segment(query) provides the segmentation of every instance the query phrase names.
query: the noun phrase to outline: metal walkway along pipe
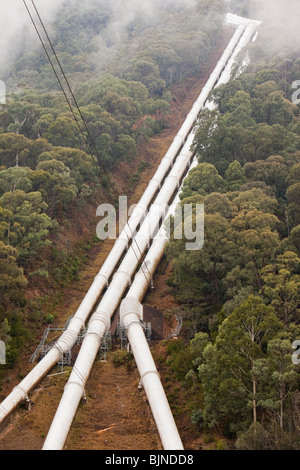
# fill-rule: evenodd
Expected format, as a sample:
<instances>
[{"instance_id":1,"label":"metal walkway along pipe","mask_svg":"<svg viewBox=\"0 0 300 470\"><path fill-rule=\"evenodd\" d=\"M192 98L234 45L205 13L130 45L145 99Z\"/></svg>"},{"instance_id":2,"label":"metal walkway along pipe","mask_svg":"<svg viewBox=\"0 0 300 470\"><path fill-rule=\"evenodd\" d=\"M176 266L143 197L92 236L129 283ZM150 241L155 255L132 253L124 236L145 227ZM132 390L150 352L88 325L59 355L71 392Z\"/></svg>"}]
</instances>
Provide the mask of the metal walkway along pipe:
<instances>
[{"instance_id":1,"label":"metal walkway along pipe","mask_svg":"<svg viewBox=\"0 0 300 470\"><path fill-rule=\"evenodd\" d=\"M85 386L100 346L101 339L109 327L111 317L119 305L123 295L129 284L138 264L138 260L133 254L130 247L123 261L90 321L88 330L60 403L43 447L44 450L59 450L63 448L66 439L80 401L84 393ZM135 320L129 322L135 330L135 334L131 334L128 328L128 335L138 357L137 351L140 351L140 358L137 362L147 363L146 371L142 372L142 379L161 437L165 449L179 450L183 448L178 432L163 390L150 352L145 356L146 349L135 348L135 340L139 336L141 341L139 324L140 310L137 315L131 311L122 314L122 318L132 319L132 315L136 316ZM145 252L150 241L164 216L166 206L178 189L182 178L191 161L192 155L190 148L194 138L193 132L191 132L170 173L135 238L140 248L141 253ZM241 37L250 39L256 27L252 22L251 27L247 27L244 34L245 26L239 27L237 37L239 42ZM214 84L218 80L235 48L234 46L226 62L222 62L221 73L213 76ZM159 395L163 406L156 407L158 402L154 397ZM138 309L137 303L131 298L130 302ZM147 285L147 273L143 272L143 275ZM208 97L208 87L204 90ZM155 391L151 392L155 381ZM162 255L163 246L159 254Z\"/></svg>"}]
</instances>

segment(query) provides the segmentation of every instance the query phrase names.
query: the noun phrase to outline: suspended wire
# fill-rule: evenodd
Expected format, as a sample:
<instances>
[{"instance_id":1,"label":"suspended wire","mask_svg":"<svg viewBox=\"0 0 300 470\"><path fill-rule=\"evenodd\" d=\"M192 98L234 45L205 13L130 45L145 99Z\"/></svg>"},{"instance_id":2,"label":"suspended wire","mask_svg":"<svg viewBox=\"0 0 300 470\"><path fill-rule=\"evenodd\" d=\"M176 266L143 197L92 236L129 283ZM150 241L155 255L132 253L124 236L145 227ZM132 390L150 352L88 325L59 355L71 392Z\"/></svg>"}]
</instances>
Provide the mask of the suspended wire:
<instances>
[{"instance_id":1,"label":"suspended wire","mask_svg":"<svg viewBox=\"0 0 300 470\"><path fill-rule=\"evenodd\" d=\"M34 0L30 0L35 10L39 20L47 39L62 74L67 85L69 91L72 97L76 107L82 120L84 126L87 132L89 138L95 151L98 161L102 161L100 155L91 135L88 127L84 117L71 87L64 71L60 61L57 55L51 40L48 34L47 30L35 4ZM106 176L110 186L117 200L118 197L115 191L114 187L106 170L105 166L101 164L101 167ZM90 151L90 147L89 148Z\"/></svg>"},{"instance_id":2,"label":"suspended wire","mask_svg":"<svg viewBox=\"0 0 300 470\"><path fill-rule=\"evenodd\" d=\"M30 17L32 23L38 36L41 43L45 52L49 62L58 82L63 93L66 99L68 105L75 121L82 136L85 144L87 147L93 159L93 161L100 175L100 170L97 163L94 158L92 152L84 134L82 130L77 117L66 93L59 76L54 66L51 58L44 43L33 17L27 5L25 0L23 0L23 2L28 13Z\"/></svg>"},{"instance_id":3,"label":"suspended wire","mask_svg":"<svg viewBox=\"0 0 300 470\"><path fill-rule=\"evenodd\" d=\"M70 93L74 101L75 105L79 112L81 118L84 124L89 136L96 151L98 153L97 149L90 134L88 127L84 118L81 111L68 80L65 74L62 66L56 53L46 29L33 0L31 0L46 36L64 78ZM45 51L57 78L66 99L76 122L87 146L92 157L91 150L79 125L79 123L63 87L49 55L39 34L34 21L33 22L36 30L43 45ZM103 167L104 173L105 173L116 198L118 197L107 173L105 167ZM136 240L134 238L134 241L138 249L140 256L143 257L143 256ZM137 259L138 257L132 245L131 247ZM127 224L130 231L132 236L133 234L129 225L129 224ZM141 269L145 276L144 270L142 264ZM149 275L151 276L148 267L146 266ZM31 13L30 15L31 19L33 20ZM130 238L126 232L128 239ZM28 11L29 13L27 6L25 5ZM125 233L126 231L125 227L124 229Z\"/></svg>"},{"instance_id":4,"label":"suspended wire","mask_svg":"<svg viewBox=\"0 0 300 470\"><path fill-rule=\"evenodd\" d=\"M52 69L63 93L72 114L91 156L101 177L101 174L97 162L95 160L89 144L82 130L77 117L70 102L59 76L54 66L51 58L45 45L37 26L25 0L22 0L36 32L42 45ZM52 51L66 83L69 91L74 101L76 109L78 110L79 114L97 155L99 161L101 162L101 158L95 145L83 115L73 92L53 45L46 28L43 22L36 6L34 0L30 0L39 19L41 25L46 36ZM109 184L117 200L118 196L107 172L105 166L101 165L102 169L106 176ZM129 224L127 222L127 225L131 233L131 237L136 246L142 259L143 255L135 238L133 238L133 234ZM142 262L141 269L147 281L147 277L142 266L146 266L149 276L151 276L148 266L143 263ZM131 243L131 247L138 261L139 260L138 256ZM129 240L130 238L126 232L125 225L124 230Z\"/></svg>"}]
</instances>

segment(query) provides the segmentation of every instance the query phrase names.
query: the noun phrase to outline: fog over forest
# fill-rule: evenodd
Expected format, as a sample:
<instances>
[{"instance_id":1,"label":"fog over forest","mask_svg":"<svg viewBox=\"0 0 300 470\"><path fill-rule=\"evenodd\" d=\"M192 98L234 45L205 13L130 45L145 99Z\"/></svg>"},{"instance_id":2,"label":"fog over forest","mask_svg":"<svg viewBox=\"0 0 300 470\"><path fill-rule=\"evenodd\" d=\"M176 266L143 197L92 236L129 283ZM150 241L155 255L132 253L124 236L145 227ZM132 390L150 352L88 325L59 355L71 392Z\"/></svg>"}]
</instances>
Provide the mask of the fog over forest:
<instances>
[{"instance_id":1,"label":"fog over forest","mask_svg":"<svg viewBox=\"0 0 300 470\"><path fill-rule=\"evenodd\" d=\"M272 32L272 41L265 44L266 47L272 49L280 47L286 47L289 49L296 50L299 46L299 0L254 0L253 13L257 19L263 21L265 28Z\"/></svg>"},{"instance_id":2,"label":"fog over forest","mask_svg":"<svg viewBox=\"0 0 300 470\"><path fill-rule=\"evenodd\" d=\"M2 0L0 6L0 48L1 52L0 59L0 77L3 78L16 59L26 50L34 48L38 45L38 39L25 6L23 0ZM66 2L67 6L75 5L82 10L87 7L100 6L113 13L111 22L108 26L108 32L114 39L114 43L122 40L124 30L129 22L133 22L138 14L143 14L148 15L154 19L158 12L162 7L165 9L172 8L176 9L184 7L194 7L197 2L194 0L165 0L163 6L159 0L126 0L110 0L106 1L100 0L70 0ZM35 0L35 4L43 20L46 24L50 23L59 9L64 5L64 0L51 0L51 2L46 2L43 0ZM27 0L27 5L31 12L34 13L34 8L30 0Z\"/></svg>"},{"instance_id":3,"label":"fog over forest","mask_svg":"<svg viewBox=\"0 0 300 470\"><path fill-rule=\"evenodd\" d=\"M298 84L300 80L299 0L89 0L0 0L0 339L5 345L5 367L0 367L0 449L42 448L55 403L60 401L64 375L51 390L36 395L35 407L30 416L23 402L15 417L2 426L2 415L10 412L2 402L18 380L25 377L15 392L21 401L31 390L26 372L32 369L31 355L38 363L44 349L36 349L50 326L63 325L76 314L80 320L75 328L72 320L62 341L64 351L72 352L80 328L87 326L99 299L97 312L108 325L131 281L152 245L142 229L135 240L142 242L136 259L123 241L113 254L103 239L116 237L105 228L121 208L118 196L127 195L135 203L158 166L139 205L151 211L158 201L167 203L178 196L182 208L194 209L185 220L183 240L178 217L170 220L170 238L160 253L161 263L153 277L153 287L141 301L153 308L156 324L162 324L161 340L150 345L185 450L300 450L300 351L293 346L300 341L300 113ZM126 414L140 407L132 405L132 396L145 398L138 390L133 356L120 349L119 337L114 338L106 362L113 367L99 394L99 378L88 383L89 406L82 408L69 449L106 448L116 442L120 449L159 445L149 413L140 409L141 428ZM37 20L37 9L52 40L44 44L50 54L45 54L25 5ZM96 348L87 346L87 358L74 362L76 374L85 380ZM189 249L193 238L189 225L202 228L204 207L204 243L200 250ZM227 11L243 17L231 22L243 25L240 36L224 17ZM115 376L124 367L121 386L127 385L116 398ZM102 323L93 324L93 332L102 341ZM51 372L48 359L38 369L39 374ZM135 392L131 393L126 381L132 373ZM133 233L144 223L134 216ZM117 283L110 292L110 283L118 272ZM102 409L109 410L107 423L103 421ZM207 97L215 104L214 109L205 106ZM95 271L104 260L103 269L95 278ZM48 343L61 352L61 343ZM226 73L234 57L232 73ZM42 423L36 418L39 406ZM100 359L95 366L103 369ZM115 207L115 214L105 210ZM105 394L108 406L102 405Z\"/></svg>"}]
</instances>

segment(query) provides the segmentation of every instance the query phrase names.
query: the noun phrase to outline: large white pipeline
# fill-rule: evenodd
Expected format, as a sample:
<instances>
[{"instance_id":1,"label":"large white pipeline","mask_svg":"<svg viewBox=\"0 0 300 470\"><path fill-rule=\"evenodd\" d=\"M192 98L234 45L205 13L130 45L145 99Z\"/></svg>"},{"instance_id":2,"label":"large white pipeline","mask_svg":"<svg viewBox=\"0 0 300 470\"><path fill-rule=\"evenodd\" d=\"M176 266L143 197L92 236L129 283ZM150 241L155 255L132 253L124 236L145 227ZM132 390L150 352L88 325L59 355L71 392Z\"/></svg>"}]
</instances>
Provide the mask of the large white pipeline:
<instances>
[{"instance_id":1,"label":"large white pipeline","mask_svg":"<svg viewBox=\"0 0 300 470\"><path fill-rule=\"evenodd\" d=\"M141 321L143 320L143 307L141 303L149 287L151 280L155 273L162 258L165 246L169 239L169 234L167 233L163 224L158 233L155 237L141 268L137 273L125 299L122 302L120 308L120 320L121 324L125 329L140 376L141 383L146 393L148 400L158 431L164 450L183 449L183 445L171 410L154 361L147 341ZM173 212L176 205L179 201L179 192L166 216L165 221L170 217Z\"/></svg>"},{"instance_id":2,"label":"large white pipeline","mask_svg":"<svg viewBox=\"0 0 300 470\"><path fill-rule=\"evenodd\" d=\"M102 337L109 328L111 317L118 307L125 291L129 285L140 261L137 257L131 245L127 253L108 288L102 298L96 311L92 316L78 356L71 374L67 383L61 400L44 445L44 450L59 450L63 448L66 439L80 401L83 395L85 385L90 373L99 349ZM139 246L141 255L145 252L158 227L160 221L165 215L169 203L179 186L182 178L190 162L190 152L185 151L192 145L192 140L189 136L187 141L175 163L172 169L143 223L135 238Z\"/></svg>"},{"instance_id":3,"label":"large white pipeline","mask_svg":"<svg viewBox=\"0 0 300 470\"><path fill-rule=\"evenodd\" d=\"M138 263L136 256L132 254L131 247L121 265L95 313L92 317L81 349L53 421L44 445L43 450L58 450L63 448L66 439L80 401L84 392L84 388L98 351L102 337L109 327L111 317L118 306L136 268ZM166 205L178 189L180 181L191 160L192 154L190 150L194 137L191 132L171 172L158 196L135 239L138 243L141 253L145 251L149 242L165 212ZM175 425L172 441L168 440L164 445L169 449L182 449L182 442L176 436L178 432ZM164 421L159 413L156 418L160 422ZM168 431L161 435L166 436L172 428L171 422ZM146 376L151 374L146 374L143 378L143 384L147 383ZM148 274L143 270L145 281ZM167 407L163 406L163 416Z\"/></svg>"},{"instance_id":4,"label":"large white pipeline","mask_svg":"<svg viewBox=\"0 0 300 470\"><path fill-rule=\"evenodd\" d=\"M145 336L143 327L141 322L142 318L143 307L141 303L149 287L151 280L155 273L163 255L165 246L169 239L169 235L166 231L163 224L152 244L145 258L142 268L136 275L133 283L126 297L122 302L120 308L120 320L122 325L125 329L138 370L141 378L141 382L145 391L164 449L174 449L178 442L179 434L154 361L147 341ZM245 32L216 85L226 84L230 79L232 66L236 57L242 49L248 42L256 28L252 24L247 27ZM174 211L174 207L179 200L180 189L176 199L173 203L171 212ZM211 109L214 106L210 102L205 105ZM165 222L171 214L168 212ZM189 155L192 157L192 151Z\"/></svg>"},{"instance_id":5,"label":"large white pipeline","mask_svg":"<svg viewBox=\"0 0 300 470\"><path fill-rule=\"evenodd\" d=\"M214 86L222 71L244 32L245 27L241 25L237 28L210 77L176 136L154 175L135 209L99 272L67 328L55 345L46 355L8 396L0 405L0 423L9 415L18 404L26 399L29 393L58 361L61 355L72 348L92 311L99 297L108 283L110 278L128 245L131 236L141 221L146 211L162 183L184 143L207 99L209 93Z\"/></svg>"}]
</instances>

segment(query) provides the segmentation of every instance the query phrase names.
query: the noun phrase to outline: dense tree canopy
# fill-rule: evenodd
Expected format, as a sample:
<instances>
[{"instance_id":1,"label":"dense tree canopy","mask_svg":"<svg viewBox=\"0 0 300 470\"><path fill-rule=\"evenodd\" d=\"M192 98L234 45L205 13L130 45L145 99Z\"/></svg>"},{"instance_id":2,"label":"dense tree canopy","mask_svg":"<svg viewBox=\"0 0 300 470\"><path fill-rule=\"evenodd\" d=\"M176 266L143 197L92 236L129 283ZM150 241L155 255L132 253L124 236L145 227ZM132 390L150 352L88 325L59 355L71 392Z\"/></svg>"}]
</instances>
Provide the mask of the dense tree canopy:
<instances>
[{"instance_id":1,"label":"dense tree canopy","mask_svg":"<svg viewBox=\"0 0 300 470\"><path fill-rule=\"evenodd\" d=\"M95 194L103 193L102 197L109 195L107 174L118 171L118 162L130 164L137 156L140 146L165 127L165 119L170 112L172 96L169 86L181 83L185 77L200 72L221 33L223 1L219 0L212 6L201 0L190 6L181 0L164 4L156 0L150 1L146 8L142 2L131 2L129 7L121 2L107 2L103 0L69 0L62 2L47 29L80 111L74 106L75 102L63 79L63 93L39 41L28 41L18 48L18 38L13 38L16 42L15 61L1 78L6 83L7 93L6 105L0 105L0 237L1 279L0 336L12 339L8 360L15 358L26 328L36 318L38 326L43 318L40 307L49 292L58 292L77 275L79 261L70 248L87 229L79 224L73 230L77 235L66 241L65 227L70 225L69 219L82 212L95 200Z\"/></svg>"},{"instance_id":2,"label":"dense tree canopy","mask_svg":"<svg viewBox=\"0 0 300 470\"><path fill-rule=\"evenodd\" d=\"M194 398L193 423L206 432L211 429L226 436L237 438L236 449L300 449L299 428L299 366L292 363L293 341L300 338L299 298L300 290L299 228L300 218L300 175L299 168L300 148L299 105L292 103L290 90L299 70L296 54L284 55L279 49L272 55L262 46L265 35L249 48L250 63L244 72L213 91L211 95L217 106L213 111L205 110L198 121L193 147L199 163L189 174L184 182L180 197L182 203L205 204L205 242L202 250L194 252L185 250L185 240L171 240L166 249L166 254L173 267L173 275L169 283L181 305L180 310L184 317L183 329L192 359L189 372L184 380L185 387L191 387L190 392L201 394ZM231 2L231 7L246 11L252 2Z\"/></svg>"},{"instance_id":3,"label":"dense tree canopy","mask_svg":"<svg viewBox=\"0 0 300 470\"><path fill-rule=\"evenodd\" d=\"M213 430L226 437L235 438L237 449L299 448L299 367L292 363L292 342L300 336L299 314L300 268L300 107L291 101L292 83L300 77L299 54L271 44L267 25L256 42L249 46L249 63L245 68L243 52L238 56L231 82L215 89L209 97L216 102L216 109L203 111L197 123L193 148L199 163L185 179L180 196L180 204L205 204L205 244L200 251L185 250L185 241L172 236L165 253L174 271L169 281L183 316L182 342L169 342L176 353L173 369L189 395L192 422L201 430ZM83 213L96 191L107 191L107 174L118 169L120 162L130 165L149 138L162 130L172 108L172 86L183 84L185 77L200 74L222 32L224 9L244 15L253 14L253 0L218 0L130 2L130 15L126 2L97 0L69 0L62 3L48 30L80 109L72 113L40 45L26 49L25 43L14 64L4 77L8 92L7 103L0 108L0 339L6 341L9 366L14 363L30 329L48 320L43 317L43 308L55 291L59 291L78 275L79 259L61 241L71 215Z\"/></svg>"}]
</instances>

